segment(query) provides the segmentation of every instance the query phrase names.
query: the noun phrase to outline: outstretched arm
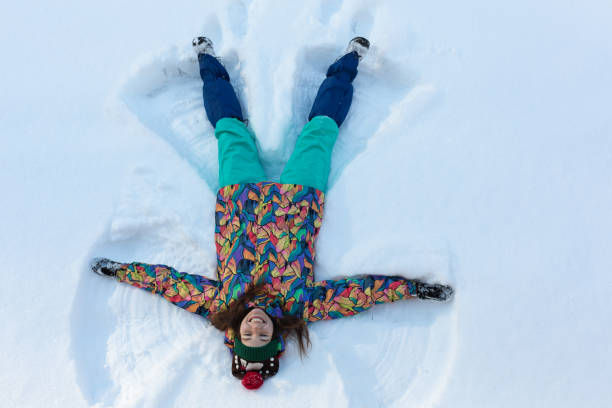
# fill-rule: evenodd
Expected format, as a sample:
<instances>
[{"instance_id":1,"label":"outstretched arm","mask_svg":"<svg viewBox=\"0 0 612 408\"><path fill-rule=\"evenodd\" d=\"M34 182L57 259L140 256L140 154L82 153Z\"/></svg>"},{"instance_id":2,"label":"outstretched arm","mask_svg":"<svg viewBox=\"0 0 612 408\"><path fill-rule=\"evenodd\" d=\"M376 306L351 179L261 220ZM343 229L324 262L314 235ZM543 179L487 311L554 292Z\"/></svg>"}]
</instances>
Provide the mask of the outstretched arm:
<instances>
[{"instance_id":1,"label":"outstretched arm","mask_svg":"<svg viewBox=\"0 0 612 408\"><path fill-rule=\"evenodd\" d=\"M122 264L103 258L95 258L91 264L92 270L100 275L111 276L122 282L138 287L153 293L159 294L172 303L191 312L207 317L212 303L218 292L218 282L199 275L178 272L174 268L163 265L151 265L137 262Z\"/></svg>"},{"instance_id":2,"label":"outstretched arm","mask_svg":"<svg viewBox=\"0 0 612 408\"><path fill-rule=\"evenodd\" d=\"M453 291L449 286L427 284L417 280L411 280L399 276L368 275L357 277L351 277L339 280L329 280L314 282L309 305L305 313L305 320L312 322L322 320L334 319L357 314L370 308L376 304L387 303L405 299L414 298L442 300L448 300L452 295Z\"/></svg>"}]
</instances>

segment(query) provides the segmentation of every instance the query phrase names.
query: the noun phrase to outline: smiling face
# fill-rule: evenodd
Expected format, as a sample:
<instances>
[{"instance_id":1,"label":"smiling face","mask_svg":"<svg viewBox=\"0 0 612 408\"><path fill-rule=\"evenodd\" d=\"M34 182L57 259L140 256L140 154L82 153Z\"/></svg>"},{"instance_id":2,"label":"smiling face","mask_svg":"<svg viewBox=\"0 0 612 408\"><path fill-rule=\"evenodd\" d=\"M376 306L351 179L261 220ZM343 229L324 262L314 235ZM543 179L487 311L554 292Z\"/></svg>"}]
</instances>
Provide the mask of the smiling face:
<instances>
[{"instance_id":1,"label":"smiling face","mask_svg":"<svg viewBox=\"0 0 612 408\"><path fill-rule=\"evenodd\" d=\"M260 347L265 345L271 341L274 331L273 323L271 319L262 309L254 308L243 318L240 327L240 339L243 344L249 347Z\"/></svg>"}]
</instances>

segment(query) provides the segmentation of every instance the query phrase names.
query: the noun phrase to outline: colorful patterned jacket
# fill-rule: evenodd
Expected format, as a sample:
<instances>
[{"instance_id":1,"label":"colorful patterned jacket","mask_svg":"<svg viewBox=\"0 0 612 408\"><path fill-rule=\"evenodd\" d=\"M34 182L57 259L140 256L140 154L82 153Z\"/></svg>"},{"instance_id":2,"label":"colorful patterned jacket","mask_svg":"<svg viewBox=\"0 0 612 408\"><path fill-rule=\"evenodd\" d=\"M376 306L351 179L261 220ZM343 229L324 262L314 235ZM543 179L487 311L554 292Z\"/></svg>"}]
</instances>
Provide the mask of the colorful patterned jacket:
<instances>
[{"instance_id":1,"label":"colorful patterned jacket","mask_svg":"<svg viewBox=\"0 0 612 408\"><path fill-rule=\"evenodd\" d=\"M376 304L391 302L416 296L416 282L396 276L370 275L333 280L315 281L313 271L316 238L320 229L323 213L324 193L311 187L270 182L230 185L219 189L216 205L215 239L217 255L217 280L177 271L169 266L138 263L123 264L116 276L119 280L158 294L180 307L205 317L224 309L243 294L251 284L264 284L267 294L256 297L250 306L260 307L273 316L291 315L300 316L307 322L351 316L368 309ZM233 347L233 335L226 332L226 345Z\"/></svg>"}]
</instances>

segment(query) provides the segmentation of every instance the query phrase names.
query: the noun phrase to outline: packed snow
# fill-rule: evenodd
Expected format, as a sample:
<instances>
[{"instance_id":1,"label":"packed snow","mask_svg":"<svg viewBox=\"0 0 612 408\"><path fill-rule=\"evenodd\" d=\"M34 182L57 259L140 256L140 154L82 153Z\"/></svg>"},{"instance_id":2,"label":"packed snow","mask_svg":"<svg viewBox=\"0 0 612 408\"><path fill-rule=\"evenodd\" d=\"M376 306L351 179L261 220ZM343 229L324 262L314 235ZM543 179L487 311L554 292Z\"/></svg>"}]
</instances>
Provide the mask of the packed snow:
<instances>
[{"instance_id":1,"label":"packed snow","mask_svg":"<svg viewBox=\"0 0 612 408\"><path fill-rule=\"evenodd\" d=\"M68 1L38 5L11 3L0 5L2 50L0 182L4 193L1 211L4 296L0 296L0 386L2 407L176 407L181 406L406 407L607 407L611 405L612 271L612 116L608 105L612 88L612 8L607 1L494 3L481 0L445 3L359 0L181 2L109 2L98 3ZM214 213L218 169L216 139L204 113L196 58L191 49L191 38L202 33L212 38L257 138L263 163L271 180L278 180L329 64L341 55L348 41L358 34L369 38L373 46L359 67L353 104L335 146L323 225L317 241L316 279L369 273L401 275L454 285L457 294L451 303L409 301L376 307L355 317L310 325L312 348L303 360L290 342L278 373L256 391L248 391L231 375L229 354L220 333L201 318L145 292L90 273L87 263L94 257L167 264L180 270L215 278Z\"/></svg>"}]
</instances>

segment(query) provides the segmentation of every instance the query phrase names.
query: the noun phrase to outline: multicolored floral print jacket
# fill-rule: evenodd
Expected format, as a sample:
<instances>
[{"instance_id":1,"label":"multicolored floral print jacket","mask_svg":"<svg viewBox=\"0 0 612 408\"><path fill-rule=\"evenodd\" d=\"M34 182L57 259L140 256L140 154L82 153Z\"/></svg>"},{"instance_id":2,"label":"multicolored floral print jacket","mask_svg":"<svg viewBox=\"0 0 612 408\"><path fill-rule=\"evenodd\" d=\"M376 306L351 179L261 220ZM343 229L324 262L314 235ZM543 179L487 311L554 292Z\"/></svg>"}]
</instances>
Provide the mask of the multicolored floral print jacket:
<instances>
[{"instance_id":1,"label":"multicolored floral print jacket","mask_svg":"<svg viewBox=\"0 0 612 408\"><path fill-rule=\"evenodd\" d=\"M260 295L253 300L251 306L260 307L273 316L291 315L300 316L307 322L351 316L368 309L376 304L392 302L416 296L416 282L402 277L378 275L355 276L337 280L315 281L313 271L316 238L320 229L323 213L324 193L314 188L300 185L263 182L230 185L220 189L217 196L215 238L217 257L217 280L177 271L169 266L138 263L123 264L116 276L119 280L158 294L180 307L205 317L226 308L246 291L250 285L263 284L267 295ZM233 333L226 333L226 345L233 346Z\"/></svg>"}]
</instances>

